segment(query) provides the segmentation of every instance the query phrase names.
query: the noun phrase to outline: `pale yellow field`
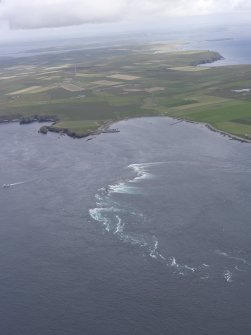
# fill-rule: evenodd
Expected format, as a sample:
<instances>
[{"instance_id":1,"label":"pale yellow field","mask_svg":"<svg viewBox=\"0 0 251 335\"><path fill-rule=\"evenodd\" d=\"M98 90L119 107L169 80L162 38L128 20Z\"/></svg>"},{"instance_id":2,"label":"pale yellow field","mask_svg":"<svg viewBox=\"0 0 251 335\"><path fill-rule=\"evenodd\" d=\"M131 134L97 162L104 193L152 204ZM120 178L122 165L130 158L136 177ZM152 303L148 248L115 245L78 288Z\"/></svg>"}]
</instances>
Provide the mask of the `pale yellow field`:
<instances>
[{"instance_id":1,"label":"pale yellow field","mask_svg":"<svg viewBox=\"0 0 251 335\"><path fill-rule=\"evenodd\" d=\"M70 64L64 64L64 65L52 67L48 67L44 69L47 71L48 70L49 71L54 70L58 70L67 68L74 65Z\"/></svg>"},{"instance_id":2,"label":"pale yellow field","mask_svg":"<svg viewBox=\"0 0 251 335\"><path fill-rule=\"evenodd\" d=\"M98 74L84 73L76 73L76 77L88 77L86 78L90 77L88 78L95 77L100 77L100 75Z\"/></svg>"},{"instance_id":3,"label":"pale yellow field","mask_svg":"<svg viewBox=\"0 0 251 335\"><path fill-rule=\"evenodd\" d=\"M153 88L149 88L145 89L146 92L151 93L158 92L159 91L163 91L166 89L163 87L151 87Z\"/></svg>"},{"instance_id":4,"label":"pale yellow field","mask_svg":"<svg viewBox=\"0 0 251 335\"><path fill-rule=\"evenodd\" d=\"M153 43L149 43L149 47L150 51L151 51L155 54L168 53L173 52L179 49L180 48L180 44L184 44L183 43L176 41L178 42L170 42L168 43L164 41L159 41L161 42Z\"/></svg>"},{"instance_id":5,"label":"pale yellow field","mask_svg":"<svg viewBox=\"0 0 251 335\"><path fill-rule=\"evenodd\" d=\"M49 90L53 88L55 88L55 86L49 86L45 87L41 86L32 86L30 87L16 91L9 93L6 95L11 95L28 94L34 94L44 92Z\"/></svg>"},{"instance_id":6,"label":"pale yellow field","mask_svg":"<svg viewBox=\"0 0 251 335\"><path fill-rule=\"evenodd\" d=\"M35 79L42 80L47 80L47 81L61 78L59 75L57 76L49 76L45 77L47 76L38 77Z\"/></svg>"},{"instance_id":7,"label":"pale yellow field","mask_svg":"<svg viewBox=\"0 0 251 335\"><path fill-rule=\"evenodd\" d=\"M5 80L12 79L18 77L15 75L13 76L8 76L0 77L0 80Z\"/></svg>"},{"instance_id":8,"label":"pale yellow field","mask_svg":"<svg viewBox=\"0 0 251 335\"><path fill-rule=\"evenodd\" d=\"M176 50L178 51L174 51L173 54L186 55L200 54L204 52L206 52L206 50Z\"/></svg>"},{"instance_id":9,"label":"pale yellow field","mask_svg":"<svg viewBox=\"0 0 251 335\"><path fill-rule=\"evenodd\" d=\"M122 66L121 69L130 70L136 69L135 68L135 66Z\"/></svg>"},{"instance_id":10,"label":"pale yellow field","mask_svg":"<svg viewBox=\"0 0 251 335\"><path fill-rule=\"evenodd\" d=\"M16 74L19 76L23 76L32 75L36 72L30 72L32 71L28 72L24 72Z\"/></svg>"},{"instance_id":11,"label":"pale yellow field","mask_svg":"<svg viewBox=\"0 0 251 335\"><path fill-rule=\"evenodd\" d=\"M111 75L106 78L111 78L115 79L124 80L130 81L133 80L140 79L140 77L129 75L122 74L118 73L118 74Z\"/></svg>"},{"instance_id":12,"label":"pale yellow field","mask_svg":"<svg viewBox=\"0 0 251 335\"><path fill-rule=\"evenodd\" d=\"M169 69L177 71L191 72L195 72L208 70L211 68L199 66L185 66L183 67L177 67L169 68Z\"/></svg>"},{"instance_id":13,"label":"pale yellow field","mask_svg":"<svg viewBox=\"0 0 251 335\"><path fill-rule=\"evenodd\" d=\"M105 80L100 80L98 81L92 82L91 84L99 86L113 86L121 84L121 82L117 82Z\"/></svg>"},{"instance_id":14,"label":"pale yellow field","mask_svg":"<svg viewBox=\"0 0 251 335\"><path fill-rule=\"evenodd\" d=\"M59 68L58 70L44 72L40 72L39 75L43 75L54 74L59 72Z\"/></svg>"},{"instance_id":15,"label":"pale yellow field","mask_svg":"<svg viewBox=\"0 0 251 335\"><path fill-rule=\"evenodd\" d=\"M104 67L109 65L109 63L99 63L101 64L96 64L97 67Z\"/></svg>"},{"instance_id":16,"label":"pale yellow field","mask_svg":"<svg viewBox=\"0 0 251 335\"><path fill-rule=\"evenodd\" d=\"M172 46L166 45L168 46L160 46L156 48L152 48L153 53L156 54L172 53L173 52L178 49L177 48L176 46Z\"/></svg>"},{"instance_id":17,"label":"pale yellow field","mask_svg":"<svg viewBox=\"0 0 251 335\"><path fill-rule=\"evenodd\" d=\"M81 87L74 84L68 83L64 83L66 84L62 84L61 87L66 90L72 92L77 92L84 91L85 89Z\"/></svg>"},{"instance_id":18,"label":"pale yellow field","mask_svg":"<svg viewBox=\"0 0 251 335\"><path fill-rule=\"evenodd\" d=\"M130 92L144 92L144 89L138 89L134 88L136 89L126 89L123 91Z\"/></svg>"}]
</instances>

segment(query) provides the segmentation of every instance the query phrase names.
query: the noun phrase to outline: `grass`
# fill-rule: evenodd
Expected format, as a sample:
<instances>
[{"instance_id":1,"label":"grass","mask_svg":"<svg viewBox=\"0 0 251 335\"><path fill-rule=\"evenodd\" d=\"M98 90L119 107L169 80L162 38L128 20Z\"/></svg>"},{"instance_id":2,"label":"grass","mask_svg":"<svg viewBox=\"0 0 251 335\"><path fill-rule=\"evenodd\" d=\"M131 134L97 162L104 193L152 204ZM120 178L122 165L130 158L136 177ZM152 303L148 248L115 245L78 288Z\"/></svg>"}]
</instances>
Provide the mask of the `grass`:
<instances>
[{"instance_id":1,"label":"grass","mask_svg":"<svg viewBox=\"0 0 251 335\"><path fill-rule=\"evenodd\" d=\"M89 133L93 131L94 131L103 124L103 121L84 120L85 121L67 121L56 123L58 124L54 127L56 128L63 129L69 129L75 133L79 135L80 135L84 132Z\"/></svg>"},{"instance_id":2,"label":"grass","mask_svg":"<svg viewBox=\"0 0 251 335\"><path fill-rule=\"evenodd\" d=\"M90 133L108 121L143 116L167 115L210 124L216 128L244 138L251 136L251 94L233 93L233 89L251 88L251 65L246 65L212 68L208 69L196 66L221 58L218 53L210 51L179 51L176 44L169 45L152 45L132 46L122 50L114 47L81 51L72 51L60 54L47 54L26 58L18 58L0 61L0 97L0 119L14 119L22 117L31 117L35 115L50 115L58 118L59 122L53 126L57 129L67 129L81 136ZM65 64L66 57L71 59L71 64Z\"/></svg>"},{"instance_id":3,"label":"grass","mask_svg":"<svg viewBox=\"0 0 251 335\"><path fill-rule=\"evenodd\" d=\"M200 110L196 112L192 112L186 113L180 115L181 117L183 116L187 119L199 122L202 122L210 124L216 128L223 131L242 137L247 138L251 137L251 120L250 122L251 114L251 102L240 102L237 104L233 104L229 103L225 104L221 107L217 107L211 108L204 110Z\"/></svg>"},{"instance_id":4,"label":"grass","mask_svg":"<svg viewBox=\"0 0 251 335\"><path fill-rule=\"evenodd\" d=\"M178 71L189 72L196 72L201 71L210 70L210 68L204 67L200 66L202 67L196 66L185 66L181 67L174 67L169 69L172 70Z\"/></svg>"}]
</instances>

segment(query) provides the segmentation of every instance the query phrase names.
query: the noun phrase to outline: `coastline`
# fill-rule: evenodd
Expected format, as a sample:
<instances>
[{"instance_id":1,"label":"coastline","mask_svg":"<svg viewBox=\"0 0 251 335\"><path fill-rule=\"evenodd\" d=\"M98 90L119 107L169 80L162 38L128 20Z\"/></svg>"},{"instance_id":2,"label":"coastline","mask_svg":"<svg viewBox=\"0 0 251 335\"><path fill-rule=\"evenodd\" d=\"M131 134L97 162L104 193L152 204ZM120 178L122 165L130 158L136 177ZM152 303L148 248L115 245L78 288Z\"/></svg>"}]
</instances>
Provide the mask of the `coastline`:
<instances>
[{"instance_id":1,"label":"coastline","mask_svg":"<svg viewBox=\"0 0 251 335\"><path fill-rule=\"evenodd\" d=\"M186 119L182 118L177 118L170 116L170 118L171 118L178 121L183 122L191 123L193 124L202 125L209 129L210 131L218 133L222 135L231 139L231 140L235 140L244 143L251 143L251 140L247 139L241 137L224 131L216 128L210 124L208 123L199 122Z\"/></svg>"},{"instance_id":2,"label":"coastline","mask_svg":"<svg viewBox=\"0 0 251 335\"><path fill-rule=\"evenodd\" d=\"M72 138L80 139L83 138L96 135L100 135L101 133L108 132L111 125L119 121L125 120L129 118L127 118L118 120L112 120L106 121L94 131L90 131L82 134L79 134L67 128L55 127L54 126L58 121L59 120L55 121L54 117L47 116L49 117L42 117L41 119L33 118L30 119L29 122L23 122L23 119L10 119L0 120L0 126L2 125L14 123L19 123L20 126L35 123L52 123L49 125L43 125L38 131L38 133L45 135L49 132L56 133L58 133L62 135L66 135Z\"/></svg>"},{"instance_id":3,"label":"coastline","mask_svg":"<svg viewBox=\"0 0 251 335\"><path fill-rule=\"evenodd\" d=\"M53 127L53 123L50 125L43 125L38 131L38 133L46 135L48 132L57 133L61 135L66 135L74 139L81 139L86 138L92 136L96 136L106 132L109 133L109 128L114 124L121 121L125 121L136 118L141 118L139 119L148 118L156 118L154 117L167 118L172 119L178 121L171 125L175 125L177 123L183 122L197 125L201 125L205 127L209 130L213 132L218 133L225 137L227 137L231 140L235 140L242 143L246 143L251 144L251 139L246 139L241 137L224 131L216 128L210 124L201 122L194 121L187 119L181 118L177 118L170 116L157 115L155 116L146 116L126 118L117 120L111 120L106 122L94 131L91 131L84 134L77 134L73 132L66 128L59 128ZM11 121L0 122L0 126L4 124L17 123L21 126L27 124L45 122L52 122L50 121L39 121L35 120L31 122L27 123L21 123L20 120L9 120ZM46 131L40 130L44 128Z\"/></svg>"},{"instance_id":4,"label":"coastline","mask_svg":"<svg viewBox=\"0 0 251 335\"><path fill-rule=\"evenodd\" d=\"M159 114L156 111L156 115L151 115L151 116L142 114L142 116L136 115L138 116L123 117L116 119L105 120L99 124L96 128L92 129L81 132L75 131L69 128L57 126L61 120L57 115L37 115L35 114L31 116L16 115L12 118L8 116L4 116L0 118L0 124L4 124L8 123L17 122L21 125L28 124L36 122L41 123L52 123L49 125L44 125L40 128L38 132L45 135L50 132L58 133L62 135L66 135L73 138L79 139L97 135L107 132L117 132L111 130L110 126L115 123L121 121L134 118L155 117L168 117L178 121L199 124L203 125L212 131L217 132L232 139L245 143L251 143L251 139L250 139L229 133L214 127L214 126L209 123L205 123L197 121L190 120L185 118L176 118L175 116ZM193 66L197 67L217 62L226 59L218 52L214 52L210 59L198 61L194 62Z\"/></svg>"}]
</instances>

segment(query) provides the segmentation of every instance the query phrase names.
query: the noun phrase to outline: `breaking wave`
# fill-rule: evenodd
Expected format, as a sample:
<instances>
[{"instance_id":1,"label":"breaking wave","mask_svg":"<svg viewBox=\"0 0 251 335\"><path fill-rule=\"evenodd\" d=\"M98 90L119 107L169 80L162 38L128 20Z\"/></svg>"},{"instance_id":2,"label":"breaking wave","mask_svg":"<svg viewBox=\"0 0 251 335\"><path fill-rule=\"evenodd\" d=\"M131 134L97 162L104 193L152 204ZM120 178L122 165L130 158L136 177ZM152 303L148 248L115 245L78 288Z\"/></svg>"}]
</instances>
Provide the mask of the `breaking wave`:
<instances>
[{"instance_id":1,"label":"breaking wave","mask_svg":"<svg viewBox=\"0 0 251 335\"><path fill-rule=\"evenodd\" d=\"M156 236L144 231L144 224L147 219L144 214L132 208L128 208L128 203L124 207L122 202L115 200L116 194L127 195L134 195L143 194L140 185L140 181L155 178L148 170L152 165L163 164L162 162L160 163L132 164L127 167L133 170L134 175L130 178L122 180L99 189L95 196L96 200L96 207L89 210L90 216L97 222L101 223L106 231L114 235L123 242L140 248L144 254L150 258L159 262L171 269L174 272L179 275L192 274L196 272L197 268L177 261L177 259L173 256L166 255L160 250L159 241Z\"/></svg>"},{"instance_id":2,"label":"breaking wave","mask_svg":"<svg viewBox=\"0 0 251 335\"><path fill-rule=\"evenodd\" d=\"M246 272L251 265L247 260L241 257L235 256L227 252L219 250L215 250L215 252L218 256L223 257L228 261L233 268L230 272L230 270L225 270L223 274L224 279L229 283L231 283L233 280L233 276L238 273L242 272ZM234 264L232 264L233 262L234 260Z\"/></svg>"}]
</instances>

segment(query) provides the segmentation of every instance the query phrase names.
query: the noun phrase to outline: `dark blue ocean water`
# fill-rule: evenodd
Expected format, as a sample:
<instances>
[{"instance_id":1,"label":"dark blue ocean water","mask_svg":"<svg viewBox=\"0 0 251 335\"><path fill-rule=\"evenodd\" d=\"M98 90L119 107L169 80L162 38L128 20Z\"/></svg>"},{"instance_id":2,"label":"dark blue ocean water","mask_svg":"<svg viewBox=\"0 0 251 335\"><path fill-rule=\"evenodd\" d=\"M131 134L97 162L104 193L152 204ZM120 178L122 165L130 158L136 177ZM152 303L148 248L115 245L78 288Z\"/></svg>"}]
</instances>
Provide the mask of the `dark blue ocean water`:
<instances>
[{"instance_id":1,"label":"dark blue ocean water","mask_svg":"<svg viewBox=\"0 0 251 335\"><path fill-rule=\"evenodd\" d=\"M224 36L212 36L208 35L200 38L195 42L192 42L189 46L190 49L209 50L216 51L220 53L224 58L224 59L214 63L210 64L210 66L238 65L239 64L251 64L251 37L246 36L245 38L240 36L228 37L232 35L226 35L224 40Z\"/></svg>"},{"instance_id":2,"label":"dark blue ocean water","mask_svg":"<svg viewBox=\"0 0 251 335\"><path fill-rule=\"evenodd\" d=\"M2 145L0 149L0 184L10 184L9 188L0 188L0 333L7 335L60 335L83 334L192 335L249 335L251 331L251 289L251 227L250 223L251 211L251 156L250 145L231 140L209 130L203 126L185 123L174 124L173 120L166 118L146 118L120 122L116 125L122 132L115 134L104 134L89 141L72 139L51 134L44 136L37 133L38 125L21 126L14 124L1 126L0 137Z\"/></svg>"}]
</instances>

